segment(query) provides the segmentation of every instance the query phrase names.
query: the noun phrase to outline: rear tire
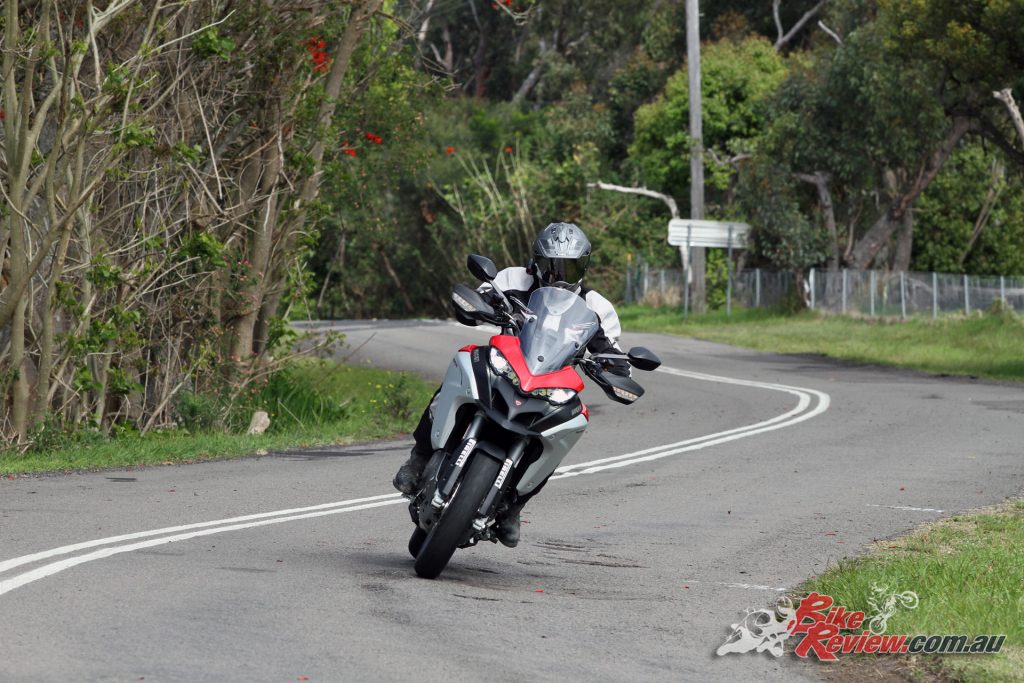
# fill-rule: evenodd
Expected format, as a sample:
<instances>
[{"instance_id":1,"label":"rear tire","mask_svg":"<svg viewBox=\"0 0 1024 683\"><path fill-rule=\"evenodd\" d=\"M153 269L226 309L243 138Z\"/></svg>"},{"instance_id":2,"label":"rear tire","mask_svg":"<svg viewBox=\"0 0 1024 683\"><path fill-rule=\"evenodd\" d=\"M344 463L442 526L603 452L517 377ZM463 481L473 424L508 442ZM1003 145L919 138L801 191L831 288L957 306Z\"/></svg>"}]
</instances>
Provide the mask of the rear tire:
<instances>
[{"instance_id":1,"label":"rear tire","mask_svg":"<svg viewBox=\"0 0 1024 683\"><path fill-rule=\"evenodd\" d=\"M413 558L417 557L427 536L427 532L418 526L417 526L411 536L408 543L408 549Z\"/></svg>"},{"instance_id":2,"label":"rear tire","mask_svg":"<svg viewBox=\"0 0 1024 683\"><path fill-rule=\"evenodd\" d=\"M415 571L420 577L433 579L437 577L447 565L458 546L466 541L477 511L497 477L502 463L479 451L473 456L451 501L424 541L416 558Z\"/></svg>"}]
</instances>

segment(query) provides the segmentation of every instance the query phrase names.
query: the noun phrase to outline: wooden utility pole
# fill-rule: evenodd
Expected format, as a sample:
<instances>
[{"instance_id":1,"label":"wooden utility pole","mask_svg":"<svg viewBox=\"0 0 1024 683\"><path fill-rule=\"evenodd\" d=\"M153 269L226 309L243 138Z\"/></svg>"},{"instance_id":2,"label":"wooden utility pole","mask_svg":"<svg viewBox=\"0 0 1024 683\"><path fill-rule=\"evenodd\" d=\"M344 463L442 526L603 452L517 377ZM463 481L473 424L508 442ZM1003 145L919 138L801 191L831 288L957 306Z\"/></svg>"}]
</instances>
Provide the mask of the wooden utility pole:
<instances>
[{"instance_id":1,"label":"wooden utility pole","mask_svg":"<svg viewBox=\"0 0 1024 683\"><path fill-rule=\"evenodd\" d=\"M700 53L699 9L698 0L686 0L686 23L689 105L689 132L691 141L690 156L691 182L691 219L700 220L704 219L704 189ZM692 285L693 311L698 312L705 311L705 248L691 247L693 255L690 255L691 271L686 274Z\"/></svg>"}]
</instances>

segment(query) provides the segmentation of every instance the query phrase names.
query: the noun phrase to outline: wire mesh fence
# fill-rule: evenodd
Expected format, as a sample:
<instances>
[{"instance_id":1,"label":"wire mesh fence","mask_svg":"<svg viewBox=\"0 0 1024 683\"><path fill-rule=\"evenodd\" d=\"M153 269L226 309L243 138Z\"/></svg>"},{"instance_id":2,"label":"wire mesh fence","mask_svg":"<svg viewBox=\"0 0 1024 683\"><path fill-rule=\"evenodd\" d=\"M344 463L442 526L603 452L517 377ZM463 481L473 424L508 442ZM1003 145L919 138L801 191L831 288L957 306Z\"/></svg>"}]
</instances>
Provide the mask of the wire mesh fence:
<instances>
[{"instance_id":1,"label":"wire mesh fence","mask_svg":"<svg viewBox=\"0 0 1024 683\"><path fill-rule=\"evenodd\" d=\"M944 313L958 313L969 314L974 311L991 309L998 301L1015 310L1024 310L1024 277L986 276L942 273L878 271L818 271L813 269L808 273L806 298L809 308L844 314L893 317L929 316L934 317Z\"/></svg>"},{"instance_id":2,"label":"wire mesh fence","mask_svg":"<svg viewBox=\"0 0 1024 683\"><path fill-rule=\"evenodd\" d=\"M638 303L658 307L681 307L683 302L683 273L681 269L653 269L646 263L641 263L628 269L626 280L625 293L626 303Z\"/></svg>"},{"instance_id":3,"label":"wire mesh fence","mask_svg":"<svg viewBox=\"0 0 1024 683\"><path fill-rule=\"evenodd\" d=\"M794 273L749 269L733 274L725 292L725 308L777 308L793 297L801 297L809 309L842 314L876 317L938 316L945 313L969 313L990 309L999 302L1016 311L1024 311L1024 277L967 275L945 273L847 270L827 271L811 269L799 283ZM680 269L655 269L641 263L627 272L626 302L662 307L683 307L685 292L684 272Z\"/></svg>"}]
</instances>

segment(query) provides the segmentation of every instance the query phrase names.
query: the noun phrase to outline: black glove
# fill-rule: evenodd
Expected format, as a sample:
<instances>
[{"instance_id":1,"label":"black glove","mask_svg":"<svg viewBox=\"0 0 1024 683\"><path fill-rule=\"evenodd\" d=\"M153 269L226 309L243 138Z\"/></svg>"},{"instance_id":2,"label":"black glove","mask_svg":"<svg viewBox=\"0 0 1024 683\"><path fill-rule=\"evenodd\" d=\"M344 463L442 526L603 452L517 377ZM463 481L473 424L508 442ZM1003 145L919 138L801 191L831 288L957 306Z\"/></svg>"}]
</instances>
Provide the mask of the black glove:
<instances>
[{"instance_id":1,"label":"black glove","mask_svg":"<svg viewBox=\"0 0 1024 683\"><path fill-rule=\"evenodd\" d=\"M606 359L601 361L602 370L609 373L624 377L630 377L630 366L628 362L624 360L614 359Z\"/></svg>"},{"instance_id":2,"label":"black glove","mask_svg":"<svg viewBox=\"0 0 1024 683\"><path fill-rule=\"evenodd\" d=\"M499 294L493 289L490 288L485 290L478 290L485 302L489 304L497 310L503 306L503 301Z\"/></svg>"}]
</instances>

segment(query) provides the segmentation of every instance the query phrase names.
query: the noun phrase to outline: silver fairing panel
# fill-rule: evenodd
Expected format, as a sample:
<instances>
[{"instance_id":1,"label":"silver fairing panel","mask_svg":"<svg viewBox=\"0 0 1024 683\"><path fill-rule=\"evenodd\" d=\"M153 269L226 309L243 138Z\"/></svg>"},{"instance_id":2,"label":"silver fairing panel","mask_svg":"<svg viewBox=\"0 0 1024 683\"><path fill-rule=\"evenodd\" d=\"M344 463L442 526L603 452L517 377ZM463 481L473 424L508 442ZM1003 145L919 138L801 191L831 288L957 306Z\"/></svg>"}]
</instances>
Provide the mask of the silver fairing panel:
<instances>
[{"instance_id":1,"label":"silver fairing panel","mask_svg":"<svg viewBox=\"0 0 1024 683\"><path fill-rule=\"evenodd\" d=\"M468 403L474 403L479 396L472 368L471 352L461 351L456 354L448 368L434 407L431 440L434 449L444 448L454 426L458 409Z\"/></svg>"},{"instance_id":2,"label":"silver fairing panel","mask_svg":"<svg viewBox=\"0 0 1024 683\"><path fill-rule=\"evenodd\" d=\"M573 447L585 431L589 420L581 413L571 420L542 433L540 440L543 446L541 457L529 467L522 477L517 487L517 492L521 495L527 494L543 482L561 463L565 456Z\"/></svg>"},{"instance_id":3,"label":"silver fairing panel","mask_svg":"<svg viewBox=\"0 0 1024 683\"><path fill-rule=\"evenodd\" d=\"M460 351L454 357L448 369L434 405L431 441L434 449L444 448L454 428L457 412L463 405L476 403L479 395L473 371L470 352ZM543 449L541 457L529 467L517 486L519 495L527 494L539 485L557 468L585 431L588 424L587 418L581 413L572 419L542 433L540 439Z\"/></svg>"}]
</instances>

